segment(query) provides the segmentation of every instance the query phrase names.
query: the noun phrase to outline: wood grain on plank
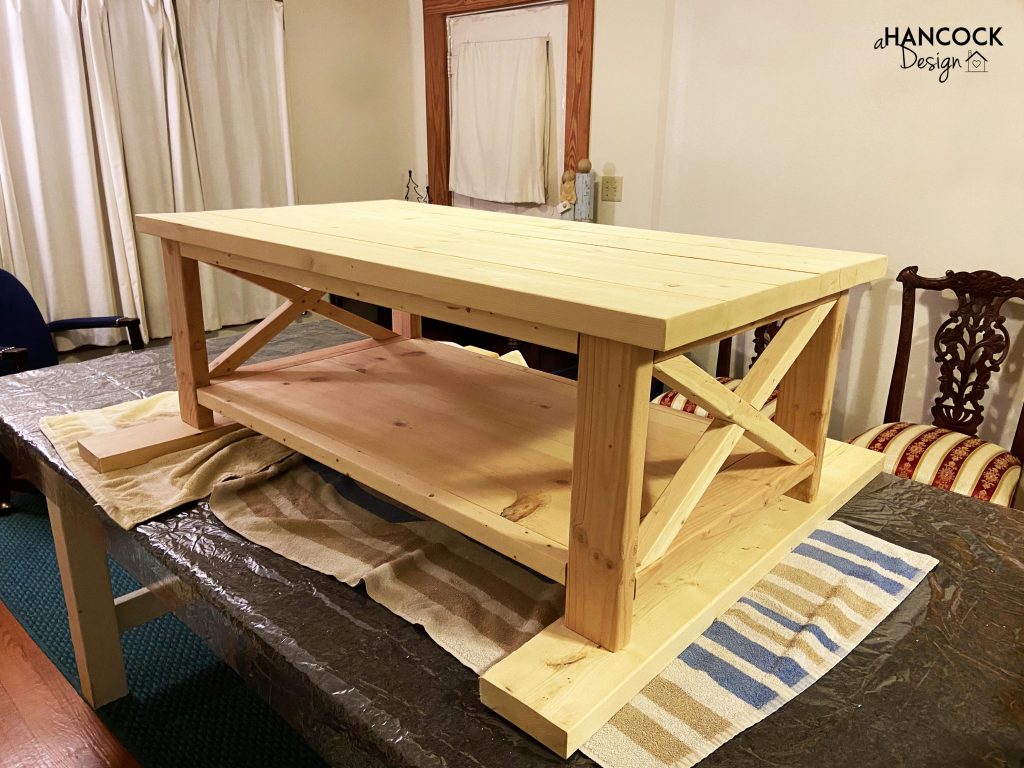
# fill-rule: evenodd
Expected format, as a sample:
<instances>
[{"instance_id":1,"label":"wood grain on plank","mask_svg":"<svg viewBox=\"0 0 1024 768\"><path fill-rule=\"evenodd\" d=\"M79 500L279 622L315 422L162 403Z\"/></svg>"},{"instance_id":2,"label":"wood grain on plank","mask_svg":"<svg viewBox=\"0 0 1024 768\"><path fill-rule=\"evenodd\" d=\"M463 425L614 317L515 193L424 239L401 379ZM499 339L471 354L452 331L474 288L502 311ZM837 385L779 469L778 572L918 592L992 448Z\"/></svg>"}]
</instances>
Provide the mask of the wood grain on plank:
<instances>
[{"instance_id":1,"label":"wood grain on plank","mask_svg":"<svg viewBox=\"0 0 1024 768\"><path fill-rule=\"evenodd\" d=\"M392 310L392 330L399 335L406 338L418 338L422 336L422 316L399 310Z\"/></svg>"}]
</instances>

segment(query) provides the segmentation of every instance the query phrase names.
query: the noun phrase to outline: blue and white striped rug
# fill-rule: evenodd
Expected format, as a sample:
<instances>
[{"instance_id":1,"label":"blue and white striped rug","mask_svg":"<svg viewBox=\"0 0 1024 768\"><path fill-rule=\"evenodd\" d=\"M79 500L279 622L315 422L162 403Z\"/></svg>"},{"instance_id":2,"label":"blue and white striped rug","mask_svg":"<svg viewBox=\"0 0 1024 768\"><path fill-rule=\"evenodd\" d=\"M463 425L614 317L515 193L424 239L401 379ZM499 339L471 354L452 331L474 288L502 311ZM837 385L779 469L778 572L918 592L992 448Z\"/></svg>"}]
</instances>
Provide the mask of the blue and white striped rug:
<instances>
[{"instance_id":1,"label":"blue and white striped rug","mask_svg":"<svg viewBox=\"0 0 1024 768\"><path fill-rule=\"evenodd\" d=\"M586 743L581 750L607 768L683 767L694 765L738 733L762 720L818 680L872 631L934 567L936 559L907 550L837 522L827 521L786 557ZM256 475L220 484L210 500L211 508L228 527L280 554L353 585L362 581L371 597L409 621L423 625L434 640L478 674L521 645L561 614L565 590L437 523L418 519L372 499L335 473L291 460Z\"/></svg>"},{"instance_id":2,"label":"blue and white striped rug","mask_svg":"<svg viewBox=\"0 0 1024 768\"><path fill-rule=\"evenodd\" d=\"M913 589L937 563L934 558L898 547L839 522L827 520L694 642L584 746L583 751L608 768L694 765L728 740L774 712L818 680L863 640Z\"/></svg>"}]
</instances>

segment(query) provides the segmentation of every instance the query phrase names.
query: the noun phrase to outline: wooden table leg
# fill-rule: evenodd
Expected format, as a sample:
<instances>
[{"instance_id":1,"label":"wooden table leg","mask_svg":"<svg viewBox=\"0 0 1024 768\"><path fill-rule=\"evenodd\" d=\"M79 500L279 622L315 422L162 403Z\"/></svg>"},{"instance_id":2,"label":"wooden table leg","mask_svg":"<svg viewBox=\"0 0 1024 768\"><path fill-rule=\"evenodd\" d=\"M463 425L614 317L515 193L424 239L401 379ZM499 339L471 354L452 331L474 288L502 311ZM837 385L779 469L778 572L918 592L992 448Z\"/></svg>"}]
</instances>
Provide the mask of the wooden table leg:
<instances>
[{"instance_id":1,"label":"wooden table leg","mask_svg":"<svg viewBox=\"0 0 1024 768\"><path fill-rule=\"evenodd\" d=\"M61 508L52 500L48 500L48 509L68 615L71 638L75 653L83 697L94 709L124 696L128 693L124 661L119 639L119 632L106 557L106 545L102 522L90 509Z\"/></svg>"},{"instance_id":2,"label":"wooden table leg","mask_svg":"<svg viewBox=\"0 0 1024 768\"><path fill-rule=\"evenodd\" d=\"M392 330L399 335L409 338L418 338L422 336L422 317L405 311L397 310L392 310Z\"/></svg>"},{"instance_id":3,"label":"wooden table leg","mask_svg":"<svg viewBox=\"0 0 1024 768\"><path fill-rule=\"evenodd\" d=\"M181 257L179 243L163 239L162 244L168 295L181 420L198 430L213 427L213 412L197 402L196 388L209 385L209 366L207 354L198 261Z\"/></svg>"},{"instance_id":4,"label":"wooden table leg","mask_svg":"<svg viewBox=\"0 0 1024 768\"><path fill-rule=\"evenodd\" d=\"M819 485L840 349L847 304L848 293L839 296L834 306L802 351L781 382L774 419L776 423L814 453L816 460L813 474L790 489L786 495L801 501L809 502L815 498Z\"/></svg>"},{"instance_id":5,"label":"wooden table leg","mask_svg":"<svg viewBox=\"0 0 1024 768\"><path fill-rule=\"evenodd\" d=\"M578 400L574 447L565 626L609 650L617 650L629 643L635 594L636 554L649 407L648 402L654 352L614 341L580 335Z\"/></svg>"}]
</instances>

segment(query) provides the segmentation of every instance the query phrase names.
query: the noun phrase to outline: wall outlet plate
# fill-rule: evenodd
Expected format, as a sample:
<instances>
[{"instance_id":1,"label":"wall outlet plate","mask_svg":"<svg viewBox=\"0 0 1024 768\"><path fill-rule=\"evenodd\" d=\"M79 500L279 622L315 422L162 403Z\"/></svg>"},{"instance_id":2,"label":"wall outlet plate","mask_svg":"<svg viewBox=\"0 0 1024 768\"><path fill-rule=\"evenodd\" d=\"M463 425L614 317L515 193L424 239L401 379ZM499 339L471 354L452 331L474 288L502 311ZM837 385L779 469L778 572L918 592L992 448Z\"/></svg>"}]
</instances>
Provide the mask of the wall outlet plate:
<instances>
[{"instance_id":1,"label":"wall outlet plate","mask_svg":"<svg viewBox=\"0 0 1024 768\"><path fill-rule=\"evenodd\" d=\"M602 201L613 202L618 202L622 200L622 176L602 176L601 181L601 197Z\"/></svg>"}]
</instances>

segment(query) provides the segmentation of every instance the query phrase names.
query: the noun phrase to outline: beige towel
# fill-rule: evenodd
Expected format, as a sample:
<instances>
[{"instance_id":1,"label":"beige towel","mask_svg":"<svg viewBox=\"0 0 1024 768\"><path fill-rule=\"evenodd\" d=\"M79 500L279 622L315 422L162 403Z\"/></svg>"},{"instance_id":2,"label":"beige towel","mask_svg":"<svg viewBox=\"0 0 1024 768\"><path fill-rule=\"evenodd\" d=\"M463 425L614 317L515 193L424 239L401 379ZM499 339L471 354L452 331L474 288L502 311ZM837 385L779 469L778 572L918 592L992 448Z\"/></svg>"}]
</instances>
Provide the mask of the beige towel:
<instances>
[{"instance_id":1,"label":"beige towel","mask_svg":"<svg viewBox=\"0 0 1024 768\"><path fill-rule=\"evenodd\" d=\"M129 529L166 511L209 495L217 483L228 478L244 476L258 472L292 454L292 450L247 429L239 429L207 445L175 452L136 467L101 473L96 472L79 455L77 444L80 439L161 418L179 418L177 393L172 391L141 400L131 401L101 409L42 418L40 422L42 430L73 474L114 521L124 529Z\"/></svg>"}]
</instances>

